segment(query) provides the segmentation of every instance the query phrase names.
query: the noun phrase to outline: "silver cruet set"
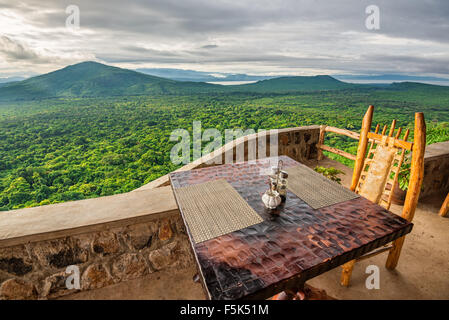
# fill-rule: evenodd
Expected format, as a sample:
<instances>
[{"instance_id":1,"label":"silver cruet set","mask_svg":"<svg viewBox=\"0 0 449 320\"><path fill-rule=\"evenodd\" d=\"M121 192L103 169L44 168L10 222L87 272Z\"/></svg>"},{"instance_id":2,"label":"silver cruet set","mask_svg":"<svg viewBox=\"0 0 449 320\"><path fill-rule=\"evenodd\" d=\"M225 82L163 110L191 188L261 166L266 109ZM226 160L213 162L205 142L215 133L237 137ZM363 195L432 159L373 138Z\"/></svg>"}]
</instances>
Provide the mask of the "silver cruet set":
<instances>
[{"instance_id":1,"label":"silver cruet set","mask_svg":"<svg viewBox=\"0 0 449 320\"><path fill-rule=\"evenodd\" d=\"M276 209L281 203L286 202L288 173L282 170L283 163L282 160L279 160L278 165L271 167L269 176L270 180L270 186L268 190L262 195L262 200L266 208L272 210Z\"/></svg>"}]
</instances>

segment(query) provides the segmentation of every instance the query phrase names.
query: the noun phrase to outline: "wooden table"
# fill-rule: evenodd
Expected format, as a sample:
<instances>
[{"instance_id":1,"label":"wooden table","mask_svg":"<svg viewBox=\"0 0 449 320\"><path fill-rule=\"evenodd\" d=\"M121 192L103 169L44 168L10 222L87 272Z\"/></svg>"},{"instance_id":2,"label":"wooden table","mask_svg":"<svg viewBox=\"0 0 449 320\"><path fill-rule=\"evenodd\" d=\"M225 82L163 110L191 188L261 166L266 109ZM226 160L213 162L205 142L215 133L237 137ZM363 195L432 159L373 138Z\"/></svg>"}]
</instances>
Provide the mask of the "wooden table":
<instances>
[{"instance_id":1,"label":"wooden table","mask_svg":"<svg viewBox=\"0 0 449 320\"><path fill-rule=\"evenodd\" d=\"M209 299L266 299L284 290L301 288L306 281L388 243L410 232L413 224L362 197L314 210L294 194L289 191L284 205L279 209L280 216L273 216L264 206L260 198L267 188L267 176L260 175L258 169L268 169L271 165L268 158L251 162L246 162L216 166L170 174L171 183L176 197L176 190L181 187L205 182L220 178L226 179L257 213L263 218L264 222L218 237L199 243L194 242L187 226L186 228L197 263L202 284ZM285 156L281 156L285 168L301 164ZM182 203L178 203L182 214Z\"/></svg>"}]
</instances>

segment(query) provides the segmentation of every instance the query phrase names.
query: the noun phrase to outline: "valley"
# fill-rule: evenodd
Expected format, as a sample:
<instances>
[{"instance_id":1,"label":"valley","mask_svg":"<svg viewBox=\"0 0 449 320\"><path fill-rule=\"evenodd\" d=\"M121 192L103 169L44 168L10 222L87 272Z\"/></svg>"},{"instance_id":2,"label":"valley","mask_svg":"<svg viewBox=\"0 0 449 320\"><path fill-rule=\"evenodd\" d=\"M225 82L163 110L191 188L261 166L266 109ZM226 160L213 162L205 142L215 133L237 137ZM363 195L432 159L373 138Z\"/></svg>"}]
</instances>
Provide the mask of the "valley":
<instances>
[{"instance_id":1,"label":"valley","mask_svg":"<svg viewBox=\"0 0 449 320\"><path fill-rule=\"evenodd\" d=\"M213 127L223 133L225 129L270 129L322 124L359 131L362 117L369 103L375 106L374 123L388 124L396 117L399 126L412 128L414 112L424 111L428 127L427 144L449 140L449 87L410 83L398 83L384 86L355 85L342 82L328 76L302 77L282 77L239 86L224 86L202 83L182 82L150 76L127 70L100 65L91 70L92 64L87 64L58 71L0 87L0 210L8 210L116 194L131 191L178 168L170 162L170 150L175 143L168 140L172 131L179 128L191 131L193 121L201 121L203 130ZM355 154L357 146L355 142L329 134L325 143ZM351 161L332 155L336 159L351 166Z\"/></svg>"}]
</instances>

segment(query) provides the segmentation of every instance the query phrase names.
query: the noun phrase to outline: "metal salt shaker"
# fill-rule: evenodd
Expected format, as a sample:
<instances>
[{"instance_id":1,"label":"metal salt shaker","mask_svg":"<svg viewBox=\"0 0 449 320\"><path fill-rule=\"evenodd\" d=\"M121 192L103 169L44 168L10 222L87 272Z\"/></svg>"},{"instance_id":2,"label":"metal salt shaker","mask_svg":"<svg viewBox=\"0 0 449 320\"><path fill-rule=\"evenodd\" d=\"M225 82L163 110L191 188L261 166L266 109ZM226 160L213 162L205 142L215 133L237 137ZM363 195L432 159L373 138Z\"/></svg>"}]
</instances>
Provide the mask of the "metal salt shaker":
<instances>
[{"instance_id":1,"label":"metal salt shaker","mask_svg":"<svg viewBox=\"0 0 449 320\"><path fill-rule=\"evenodd\" d=\"M288 183L287 179L288 177L288 173L285 171L280 171L279 175L279 179L278 183L277 190L281 198L282 202L285 202L286 200L287 188L287 183Z\"/></svg>"}]
</instances>

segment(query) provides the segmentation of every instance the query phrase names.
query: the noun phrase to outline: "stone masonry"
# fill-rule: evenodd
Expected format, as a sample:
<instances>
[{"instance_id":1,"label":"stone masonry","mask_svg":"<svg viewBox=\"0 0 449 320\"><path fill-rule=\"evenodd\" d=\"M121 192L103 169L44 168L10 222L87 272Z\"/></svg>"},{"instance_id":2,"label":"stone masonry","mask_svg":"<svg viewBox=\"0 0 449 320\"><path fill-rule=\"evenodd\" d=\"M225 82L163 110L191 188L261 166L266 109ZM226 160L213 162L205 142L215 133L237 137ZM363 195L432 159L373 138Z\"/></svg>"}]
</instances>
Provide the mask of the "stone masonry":
<instances>
[{"instance_id":1,"label":"stone masonry","mask_svg":"<svg viewBox=\"0 0 449 320\"><path fill-rule=\"evenodd\" d=\"M424 178L420 197L423 198L430 195L438 193L445 193L449 192L449 141L437 143L426 146L426 151L424 161Z\"/></svg>"},{"instance_id":2,"label":"stone masonry","mask_svg":"<svg viewBox=\"0 0 449 320\"><path fill-rule=\"evenodd\" d=\"M168 268L183 268L194 263L185 231L180 216L174 216L168 218L101 231L81 234L57 239L24 244L11 247L0 248L0 299L51 299L76 292L80 290L88 290L103 287L123 281L137 278L156 271ZM67 289L66 281L71 272L66 274L66 267L75 265L80 269L80 289Z\"/></svg>"}]
</instances>

